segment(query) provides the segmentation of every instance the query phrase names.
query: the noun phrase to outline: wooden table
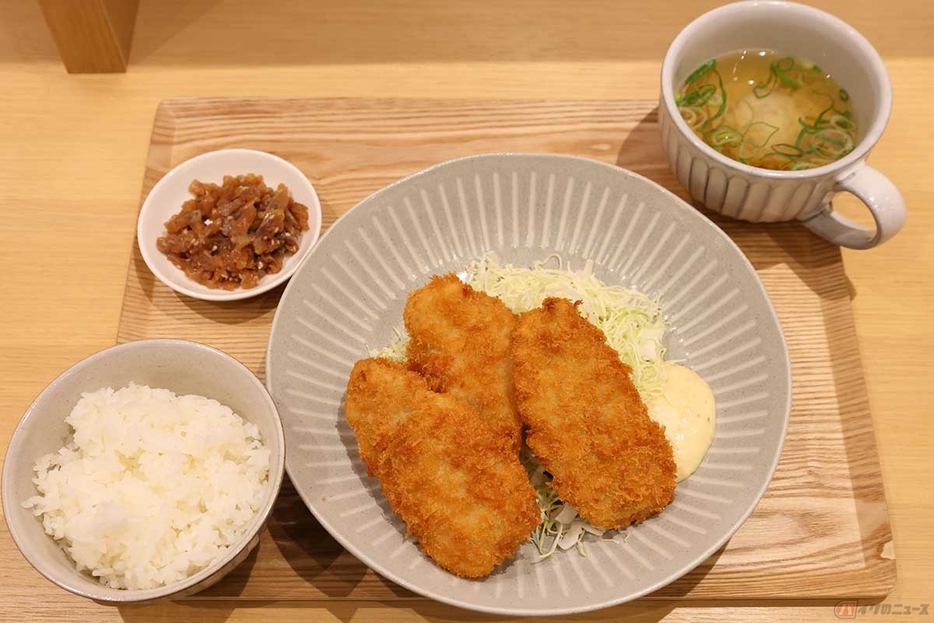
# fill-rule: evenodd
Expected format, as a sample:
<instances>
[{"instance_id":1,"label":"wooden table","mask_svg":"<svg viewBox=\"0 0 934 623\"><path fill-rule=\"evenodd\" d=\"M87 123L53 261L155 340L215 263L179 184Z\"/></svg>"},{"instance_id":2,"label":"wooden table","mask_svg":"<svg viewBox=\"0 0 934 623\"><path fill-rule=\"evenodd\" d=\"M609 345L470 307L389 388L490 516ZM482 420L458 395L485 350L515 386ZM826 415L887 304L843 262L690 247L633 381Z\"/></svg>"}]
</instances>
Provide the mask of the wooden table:
<instances>
[{"instance_id":1,"label":"wooden table","mask_svg":"<svg viewBox=\"0 0 934 623\"><path fill-rule=\"evenodd\" d=\"M79 359L114 343L152 118L158 101L168 97L221 95L545 98L655 98L662 54L679 28L714 2L540 2L508 0L443 3L420 1L370 3L365 0L290 2L284 0L142 1L128 74L72 77L65 73L36 6L16 0L0 1L0 76L4 79L0 103L0 193L6 225L0 229L0 263L6 270L0 302L0 451L28 403L53 377ZM814 3L846 19L874 42L886 61L894 84L895 108L889 127L871 160L900 187L910 209L908 225L896 239L874 251L845 253L898 557L899 583L884 603L919 606L934 601L934 488L927 474L934 424L927 416L928 387L934 385L934 331L927 320L934 301L934 232L934 211L928 207L934 135L928 104L934 93L934 6L917 0L899 0L868 6L836 0ZM1 621L76 620L144 622L155 621L444 621L497 620L436 604L352 602L318 604L256 602L237 606L221 601L112 608L71 596L43 580L20 556L1 561L0 616ZM731 605L646 602L562 620L711 621L834 620L832 603L753 603L738 595ZM842 201L843 210L857 214L854 202Z\"/></svg>"}]
</instances>

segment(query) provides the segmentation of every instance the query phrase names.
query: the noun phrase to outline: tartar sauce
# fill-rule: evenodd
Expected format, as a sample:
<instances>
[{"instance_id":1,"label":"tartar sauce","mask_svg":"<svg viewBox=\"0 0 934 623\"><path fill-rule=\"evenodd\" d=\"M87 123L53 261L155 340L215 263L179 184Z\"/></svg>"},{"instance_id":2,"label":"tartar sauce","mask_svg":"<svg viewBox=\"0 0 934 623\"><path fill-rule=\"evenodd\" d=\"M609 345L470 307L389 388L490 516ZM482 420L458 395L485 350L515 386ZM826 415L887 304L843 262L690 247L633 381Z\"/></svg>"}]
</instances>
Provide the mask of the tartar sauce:
<instances>
[{"instance_id":1,"label":"tartar sauce","mask_svg":"<svg viewBox=\"0 0 934 623\"><path fill-rule=\"evenodd\" d=\"M681 482L693 473L702 461L715 436L715 400L709 385L695 372L681 365L666 363L664 365L667 377L662 396L650 398L646 404L650 418L664 426L667 437L672 445L677 471L677 481Z\"/></svg>"}]
</instances>

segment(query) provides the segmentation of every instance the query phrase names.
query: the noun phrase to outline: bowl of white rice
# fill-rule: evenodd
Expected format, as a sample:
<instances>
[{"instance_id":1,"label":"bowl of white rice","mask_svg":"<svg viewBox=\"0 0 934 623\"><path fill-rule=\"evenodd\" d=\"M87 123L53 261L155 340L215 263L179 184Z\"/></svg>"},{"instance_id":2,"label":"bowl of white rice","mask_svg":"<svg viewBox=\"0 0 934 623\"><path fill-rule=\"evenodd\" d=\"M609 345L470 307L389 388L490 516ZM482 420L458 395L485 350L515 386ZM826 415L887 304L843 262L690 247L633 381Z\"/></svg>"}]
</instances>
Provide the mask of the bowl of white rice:
<instances>
[{"instance_id":1,"label":"bowl of white rice","mask_svg":"<svg viewBox=\"0 0 934 623\"><path fill-rule=\"evenodd\" d=\"M186 596L213 585L246 558L257 545L280 488L284 471L284 435L276 407L262 383L241 362L218 350L192 341L160 339L131 342L106 349L76 364L53 381L26 410L9 443L2 472L2 509L13 540L25 557L44 577L70 592L103 602L138 602Z\"/></svg>"}]
</instances>

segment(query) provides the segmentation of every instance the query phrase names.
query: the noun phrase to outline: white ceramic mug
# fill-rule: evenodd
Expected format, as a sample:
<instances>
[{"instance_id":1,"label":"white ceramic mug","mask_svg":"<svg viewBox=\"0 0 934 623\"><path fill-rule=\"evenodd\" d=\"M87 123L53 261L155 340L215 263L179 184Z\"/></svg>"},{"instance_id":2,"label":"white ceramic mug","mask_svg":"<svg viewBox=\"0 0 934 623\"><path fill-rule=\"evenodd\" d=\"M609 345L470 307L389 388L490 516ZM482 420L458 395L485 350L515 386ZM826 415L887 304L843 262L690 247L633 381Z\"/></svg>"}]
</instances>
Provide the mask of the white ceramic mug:
<instances>
[{"instance_id":1,"label":"white ceramic mug","mask_svg":"<svg viewBox=\"0 0 934 623\"><path fill-rule=\"evenodd\" d=\"M668 162L692 197L709 209L734 218L754 222L799 220L815 233L839 245L857 249L871 248L893 237L903 226L907 211L902 197L892 181L864 162L886 126L892 107L891 83L881 58L871 44L848 24L823 11L791 2L750 0L716 8L693 21L674 40L667 53L662 67L659 124ZM726 157L704 143L683 120L676 104L675 94L688 75L710 59L742 49L769 50L806 58L824 68L848 91L860 137L853 151L836 162L809 170L795 171L775 171L746 165ZM831 200L835 192L849 191L864 202L875 220L875 229L862 227L832 210Z\"/></svg>"}]
</instances>

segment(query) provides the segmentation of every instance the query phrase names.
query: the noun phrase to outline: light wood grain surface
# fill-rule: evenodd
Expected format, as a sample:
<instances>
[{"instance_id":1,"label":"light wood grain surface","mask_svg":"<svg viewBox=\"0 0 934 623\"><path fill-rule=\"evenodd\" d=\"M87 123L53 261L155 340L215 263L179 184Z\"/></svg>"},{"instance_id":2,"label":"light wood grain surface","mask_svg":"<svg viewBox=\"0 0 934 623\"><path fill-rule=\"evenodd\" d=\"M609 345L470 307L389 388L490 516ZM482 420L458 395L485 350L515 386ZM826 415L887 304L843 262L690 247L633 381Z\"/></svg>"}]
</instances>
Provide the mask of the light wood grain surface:
<instances>
[{"instance_id":1,"label":"light wood grain surface","mask_svg":"<svg viewBox=\"0 0 934 623\"><path fill-rule=\"evenodd\" d=\"M407 2L306 2L226 0L142 1L127 75L67 76L34 3L9 0L0 5L0 75L5 80L0 100L0 188L7 218L0 232L0 265L7 267L0 299L0 451L4 449L19 416L45 384L77 359L114 343L153 115L159 101L174 96L380 97L586 99L655 98L661 55L678 29L712 2L525 2L506 0L463 3ZM934 489L928 476L934 425L928 416L934 337L927 318L934 299L930 192L934 127L928 117L934 89L934 4L907 0L867 4L839 1L815 3L845 18L870 38L883 54L893 81L896 109L871 162L894 179L911 210L906 230L884 247L868 252L844 252L897 553L898 583L883 605L916 606L934 601ZM110 608L72 597L47 583L15 553L1 561L0 620L177 621L442 621L499 620L422 602L305 603L257 600L234 606L225 601ZM566 620L613 621L835 620L831 602L763 602L738 593L732 604L666 601L636 604Z\"/></svg>"},{"instance_id":2,"label":"light wood grain surface","mask_svg":"<svg viewBox=\"0 0 934 623\"><path fill-rule=\"evenodd\" d=\"M791 417L782 457L764 500L728 544L696 569L646 598L731 599L740 591L747 599L884 597L896 582L890 529L846 279L839 249L796 224L753 225L711 215L750 259L771 296L788 344L793 380ZM393 99L282 99L188 98L163 101L157 110L144 181L144 193L172 167L204 151L235 145L278 153L310 175L320 198L325 229L365 196L394 181L443 160L498 151L559 152L614 163L638 172L687 198L666 163L659 139L655 100L586 101ZM224 580L195 598L320 600L332 597L393 601L414 596L387 583L346 552L321 528L287 482L255 556ZM281 288L237 305L183 299L153 276L134 247L127 276L117 341L174 336L201 341L231 353L263 377L266 345ZM326 573L320 573L321 560L330 560Z\"/></svg>"}]
</instances>

